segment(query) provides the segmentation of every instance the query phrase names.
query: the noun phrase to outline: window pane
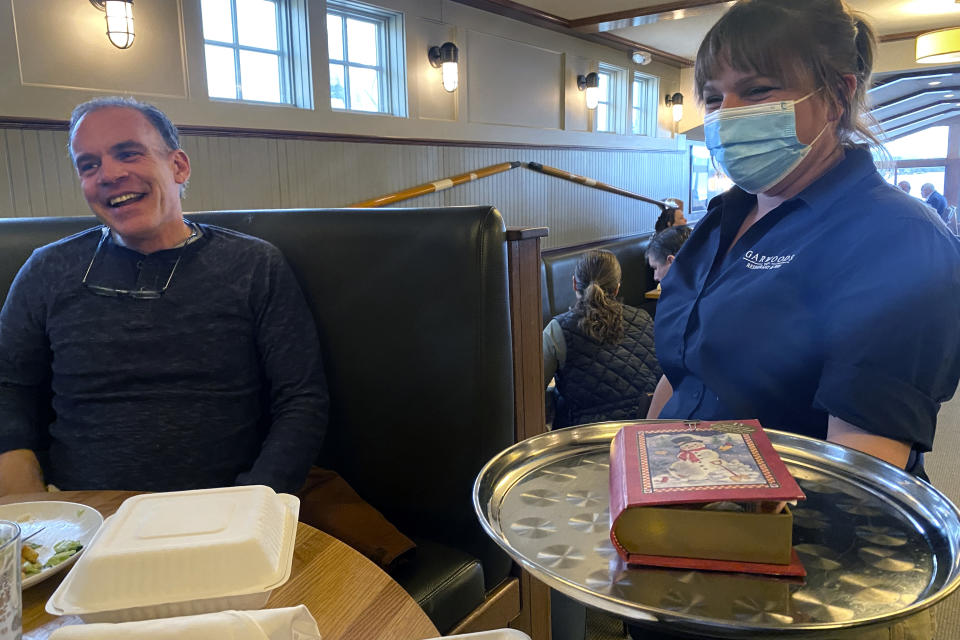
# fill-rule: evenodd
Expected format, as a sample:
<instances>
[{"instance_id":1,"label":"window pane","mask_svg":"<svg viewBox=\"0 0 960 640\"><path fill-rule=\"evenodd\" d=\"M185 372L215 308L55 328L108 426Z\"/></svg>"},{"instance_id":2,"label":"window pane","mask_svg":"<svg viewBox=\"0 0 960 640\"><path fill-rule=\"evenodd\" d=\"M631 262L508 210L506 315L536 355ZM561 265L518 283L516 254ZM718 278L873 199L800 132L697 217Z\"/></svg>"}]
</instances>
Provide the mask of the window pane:
<instances>
[{"instance_id":1,"label":"window pane","mask_svg":"<svg viewBox=\"0 0 960 640\"><path fill-rule=\"evenodd\" d=\"M274 50L278 50L277 29L277 8L275 2L267 0L236 0L237 16L237 25L239 44L242 45Z\"/></svg>"},{"instance_id":2,"label":"window pane","mask_svg":"<svg viewBox=\"0 0 960 640\"><path fill-rule=\"evenodd\" d=\"M243 100L251 100L269 102L281 102L279 63L279 56L272 54L240 50L241 90Z\"/></svg>"},{"instance_id":3,"label":"window pane","mask_svg":"<svg viewBox=\"0 0 960 640\"><path fill-rule=\"evenodd\" d=\"M350 108L354 110L381 112L380 102L378 72L372 69L350 67L349 71L350 95Z\"/></svg>"},{"instance_id":4,"label":"window pane","mask_svg":"<svg viewBox=\"0 0 960 640\"><path fill-rule=\"evenodd\" d=\"M922 198L921 191L923 184L929 183L933 185L936 191L943 194L944 188L944 181L945 171L944 167L913 167L909 168L898 168L896 174L896 183L907 181L911 186L910 195Z\"/></svg>"},{"instance_id":5,"label":"window pane","mask_svg":"<svg viewBox=\"0 0 960 640\"><path fill-rule=\"evenodd\" d=\"M641 104L642 90L642 84L638 81L634 81L633 86L633 90L632 105L635 107L639 107Z\"/></svg>"},{"instance_id":6,"label":"window pane","mask_svg":"<svg viewBox=\"0 0 960 640\"><path fill-rule=\"evenodd\" d=\"M346 98L345 82L344 75L344 66L337 64L330 64L330 83L331 107L337 109L347 109Z\"/></svg>"},{"instance_id":7,"label":"window pane","mask_svg":"<svg viewBox=\"0 0 960 640\"><path fill-rule=\"evenodd\" d=\"M213 45L205 45L205 51L207 84L209 97L237 99L237 92L235 72L234 51L229 48Z\"/></svg>"},{"instance_id":8,"label":"window pane","mask_svg":"<svg viewBox=\"0 0 960 640\"><path fill-rule=\"evenodd\" d=\"M599 88L602 101L609 102L609 96L610 78L609 74L601 72L599 75Z\"/></svg>"},{"instance_id":9,"label":"window pane","mask_svg":"<svg viewBox=\"0 0 960 640\"><path fill-rule=\"evenodd\" d=\"M947 156L948 126L935 126L904 136L885 145L887 149L894 159L919 159L942 158Z\"/></svg>"},{"instance_id":10,"label":"window pane","mask_svg":"<svg viewBox=\"0 0 960 640\"><path fill-rule=\"evenodd\" d=\"M638 109L633 109L632 112L633 116L632 123L632 130L634 134L640 134L641 130L641 111Z\"/></svg>"},{"instance_id":11,"label":"window pane","mask_svg":"<svg viewBox=\"0 0 960 640\"><path fill-rule=\"evenodd\" d=\"M230 0L202 0L201 6L202 12L202 26L204 38L233 43L233 32L232 28Z\"/></svg>"},{"instance_id":12,"label":"window pane","mask_svg":"<svg viewBox=\"0 0 960 640\"><path fill-rule=\"evenodd\" d=\"M371 65L378 65L378 42L377 33L378 27L377 23L347 18L347 50L350 62Z\"/></svg>"},{"instance_id":13,"label":"window pane","mask_svg":"<svg viewBox=\"0 0 960 640\"><path fill-rule=\"evenodd\" d=\"M600 103L596 109L597 115L597 131L609 131L608 114L608 105Z\"/></svg>"},{"instance_id":14,"label":"window pane","mask_svg":"<svg viewBox=\"0 0 960 640\"><path fill-rule=\"evenodd\" d=\"M333 60L343 60L342 23L342 17L328 13L327 18L328 48L329 58Z\"/></svg>"}]
</instances>

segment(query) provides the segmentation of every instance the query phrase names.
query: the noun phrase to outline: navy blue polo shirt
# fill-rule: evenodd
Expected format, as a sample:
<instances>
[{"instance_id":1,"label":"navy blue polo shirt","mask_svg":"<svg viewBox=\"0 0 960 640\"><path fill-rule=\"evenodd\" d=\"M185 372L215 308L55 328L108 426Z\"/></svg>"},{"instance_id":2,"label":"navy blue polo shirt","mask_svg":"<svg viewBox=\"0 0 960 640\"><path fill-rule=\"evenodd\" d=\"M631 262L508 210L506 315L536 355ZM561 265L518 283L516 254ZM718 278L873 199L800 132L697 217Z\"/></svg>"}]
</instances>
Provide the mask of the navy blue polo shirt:
<instances>
[{"instance_id":1,"label":"navy blue polo shirt","mask_svg":"<svg viewBox=\"0 0 960 640\"><path fill-rule=\"evenodd\" d=\"M881 179L866 148L848 149L843 160L797 196L770 211L726 251L757 198L736 187L714 199L662 283L655 324L657 355L674 392L660 416L681 419L758 418L764 426L824 439L830 414L867 431L911 444L920 451L931 450L939 405L953 395L960 377L960 244L929 208Z\"/></svg>"}]
</instances>

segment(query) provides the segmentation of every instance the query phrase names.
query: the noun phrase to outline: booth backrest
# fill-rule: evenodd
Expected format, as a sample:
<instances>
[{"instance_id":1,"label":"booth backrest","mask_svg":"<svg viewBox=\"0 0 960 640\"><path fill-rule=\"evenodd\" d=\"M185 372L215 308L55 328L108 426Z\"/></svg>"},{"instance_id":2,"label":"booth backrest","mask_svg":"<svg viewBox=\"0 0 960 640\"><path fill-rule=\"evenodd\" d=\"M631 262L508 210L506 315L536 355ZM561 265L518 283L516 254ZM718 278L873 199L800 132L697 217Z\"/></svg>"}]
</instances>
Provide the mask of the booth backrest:
<instances>
[{"instance_id":1,"label":"booth backrest","mask_svg":"<svg viewBox=\"0 0 960 640\"><path fill-rule=\"evenodd\" d=\"M603 241L572 247L554 249L542 252L541 289L544 327L554 317L567 311L575 303L575 295L572 286L572 277L577 263L588 250L605 249L615 254L621 266L622 274L620 297L625 304L647 310L652 316L655 311L655 301L646 299L643 294L657 286L646 258L646 247L653 234L640 234L607 241Z\"/></svg>"},{"instance_id":2,"label":"booth backrest","mask_svg":"<svg viewBox=\"0 0 960 640\"><path fill-rule=\"evenodd\" d=\"M472 483L484 463L514 442L514 397L505 230L501 215L490 206L427 209L254 211L188 214L189 220L219 225L266 239L281 249L299 280L316 321L331 397L331 420L321 462L339 471L362 496L408 535L427 537L467 551L482 561L487 585L496 584L509 572L509 560L482 531L472 510ZM0 303L5 298L13 277L33 249L97 224L93 218L0 219Z\"/></svg>"}]
</instances>

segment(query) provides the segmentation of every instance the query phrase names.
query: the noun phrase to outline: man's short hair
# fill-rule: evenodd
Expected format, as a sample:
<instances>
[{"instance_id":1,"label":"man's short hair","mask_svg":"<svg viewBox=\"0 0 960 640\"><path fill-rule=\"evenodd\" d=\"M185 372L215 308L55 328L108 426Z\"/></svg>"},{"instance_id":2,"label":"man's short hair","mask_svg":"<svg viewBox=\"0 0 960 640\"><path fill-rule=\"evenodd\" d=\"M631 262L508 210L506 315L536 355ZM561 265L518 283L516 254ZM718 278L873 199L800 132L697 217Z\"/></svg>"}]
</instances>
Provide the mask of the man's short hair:
<instances>
[{"instance_id":1,"label":"man's short hair","mask_svg":"<svg viewBox=\"0 0 960 640\"><path fill-rule=\"evenodd\" d=\"M911 189L911 184L907 181L900 181L897 186L902 190L907 193L909 193Z\"/></svg>"},{"instance_id":2,"label":"man's short hair","mask_svg":"<svg viewBox=\"0 0 960 640\"><path fill-rule=\"evenodd\" d=\"M924 183L921 188L921 191L928 190L928 191L932 192L936 190L933 184L931 183Z\"/></svg>"},{"instance_id":3,"label":"man's short hair","mask_svg":"<svg viewBox=\"0 0 960 640\"><path fill-rule=\"evenodd\" d=\"M169 118L158 108L153 105L139 101L131 97L114 96L93 99L76 106L72 112L69 126L68 149L71 159L73 158L72 141L80 120L87 114L106 108L126 108L133 109L141 113L152 124L163 140L170 151L181 149L179 131ZM180 185L180 197L183 198L189 182Z\"/></svg>"},{"instance_id":4,"label":"man's short hair","mask_svg":"<svg viewBox=\"0 0 960 640\"><path fill-rule=\"evenodd\" d=\"M158 108L150 104L139 101L131 97L110 96L92 99L75 107L71 115L69 130L68 147L72 156L72 142L79 121L87 114L106 108L128 108L137 110L151 123L160 135L170 151L176 150L181 148L178 130L169 118Z\"/></svg>"}]
</instances>

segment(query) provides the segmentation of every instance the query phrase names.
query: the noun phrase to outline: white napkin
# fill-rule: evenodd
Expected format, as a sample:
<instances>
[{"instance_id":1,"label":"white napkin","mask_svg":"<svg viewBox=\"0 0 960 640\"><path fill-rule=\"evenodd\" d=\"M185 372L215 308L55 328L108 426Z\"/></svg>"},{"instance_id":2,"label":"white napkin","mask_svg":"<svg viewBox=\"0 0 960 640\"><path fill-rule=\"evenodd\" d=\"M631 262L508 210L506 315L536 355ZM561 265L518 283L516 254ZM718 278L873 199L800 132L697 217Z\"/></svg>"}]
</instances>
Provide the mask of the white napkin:
<instances>
[{"instance_id":1,"label":"white napkin","mask_svg":"<svg viewBox=\"0 0 960 640\"><path fill-rule=\"evenodd\" d=\"M126 639L149 640L207 640L214 638L221 640L322 640L316 622L304 604L295 607L246 611L227 611L198 615L120 623L101 623L73 625L58 628L49 636L50 640L117 640Z\"/></svg>"}]
</instances>

